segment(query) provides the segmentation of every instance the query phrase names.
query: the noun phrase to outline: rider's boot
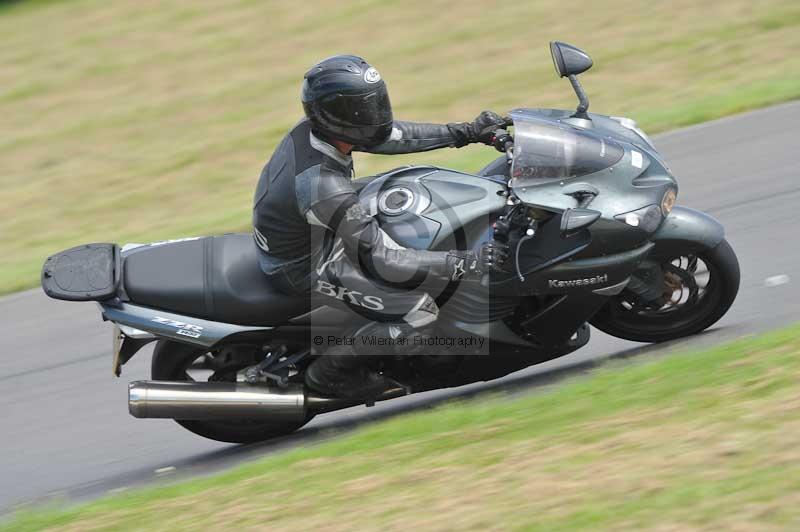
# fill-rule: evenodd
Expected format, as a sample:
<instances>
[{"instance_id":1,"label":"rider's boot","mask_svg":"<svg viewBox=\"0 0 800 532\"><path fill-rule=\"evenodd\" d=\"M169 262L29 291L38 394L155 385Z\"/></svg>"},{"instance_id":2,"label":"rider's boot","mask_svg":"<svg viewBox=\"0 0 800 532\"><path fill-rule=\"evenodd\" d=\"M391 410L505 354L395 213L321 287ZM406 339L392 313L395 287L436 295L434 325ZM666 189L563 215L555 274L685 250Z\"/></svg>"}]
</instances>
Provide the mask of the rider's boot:
<instances>
[{"instance_id":1,"label":"rider's boot","mask_svg":"<svg viewBox=\"0 0 800 532\"><path fill-rule=\"evenodd\" d=\"M397 382L378 373L370 366L378 357L360 340L365 337L397 339L410 333L413 328L404 324L370 323L357 331L353 336L356 340L356 345L334 346L316 359L306 371L305 382L309 388L323 395L351 399L363 399L369 401L392 389L403 388Z\"/></svg>"}]
</instances>

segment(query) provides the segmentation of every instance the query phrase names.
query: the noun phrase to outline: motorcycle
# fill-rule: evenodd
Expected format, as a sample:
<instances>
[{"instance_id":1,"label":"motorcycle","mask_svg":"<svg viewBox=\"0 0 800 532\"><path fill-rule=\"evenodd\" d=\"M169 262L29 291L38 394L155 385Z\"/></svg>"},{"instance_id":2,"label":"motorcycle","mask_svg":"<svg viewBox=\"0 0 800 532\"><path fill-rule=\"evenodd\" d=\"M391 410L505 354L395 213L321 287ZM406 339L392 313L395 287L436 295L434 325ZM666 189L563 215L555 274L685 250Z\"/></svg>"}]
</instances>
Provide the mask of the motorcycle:
<instances>
[{"instance_id":1,"label":"motorcycle","mask_svg":"<svg viewBox=\"0 0 800 532\"><path fill-rule=\"evenodd\" d=\"M384 400L411 393L490 380L575 351L589 342L590 324L612 336L642 342L661 342L697 333L717 322L734 302L739 286L739 264L719 222L700 211L676 205L677 181L651 141L632 119L588 113L588 99L577 77L593 65L584 51L560 41L549 45L558 76L568 78L580 102L576 110L526 109L512 110L513 130L497 130L494 145L502 155L474 175L432 166L408 166L356 182L360 200L392 239L405 247L430 250L477 249L490 238L507 243L511 252L502 270L478 280L459 280L435 295L441 311L429 334L458 339L461 346L482 345L455 353L450 344L437 354L422 353L380 358L377 369L402 385L375 399ZM302 375L321 352L319 339L334 337L365 318L333 307L309 308L308 302L279 293L259 268L257 247L251 234L230 234L145 244L84 244L49 257L42 269L42 287L51 298L74 301L97 301L104 319L113 323L115 375L143 346L156 341L152 361L152 380L129 383L129 411L136 418L171 418L193 433L216 440L240 443L260 441L295 431L319 414L371 402L320 396L305 388Z\"/></svg>"}]
</instances>

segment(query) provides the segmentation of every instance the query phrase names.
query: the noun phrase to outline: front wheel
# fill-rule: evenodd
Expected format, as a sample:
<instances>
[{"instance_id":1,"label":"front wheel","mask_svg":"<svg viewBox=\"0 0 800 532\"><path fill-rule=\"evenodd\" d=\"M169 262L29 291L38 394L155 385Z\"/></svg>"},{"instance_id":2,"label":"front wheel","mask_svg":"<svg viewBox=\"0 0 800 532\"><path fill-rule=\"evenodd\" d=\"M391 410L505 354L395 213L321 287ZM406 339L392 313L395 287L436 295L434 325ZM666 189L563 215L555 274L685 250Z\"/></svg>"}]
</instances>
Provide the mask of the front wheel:
<instances>
[{"instance_id":1,"label":"front wheel","mask_svg":"<svg viewBox=\"0 0 800 532\"><path fill-rule=\"evenodd\" d=\"M698 333L713 325L727 312L737 295L740 281L740 272L737 257L727 241L723 239L715 248L695 254L660 258L663 275L663 296L658 303L643 303L631 292L627 290L612 298L589 322L600 330L616 337L639 342L662 342Z\"/></svg>"},{"instance_id":2,"label":"front wheel","mask_svg":"<svg viewBox=\"0 0 800 532\"><path fill-rule=\"evenodd\" d=\"M162 339L156 343L152 360L151 373L153 380L178 381L227 381L234 382L238 371L259 361L255 356L248 357L247 352L239 353L222 350L210 352L206 349L177 342ZM304 421L291 423L260 420L174 420L179 424L191 432L210 439L231 443L250 443L262 441L289 434L297 430L310 421L314 415L309 415Z\"/></svg>"}]
</instances>

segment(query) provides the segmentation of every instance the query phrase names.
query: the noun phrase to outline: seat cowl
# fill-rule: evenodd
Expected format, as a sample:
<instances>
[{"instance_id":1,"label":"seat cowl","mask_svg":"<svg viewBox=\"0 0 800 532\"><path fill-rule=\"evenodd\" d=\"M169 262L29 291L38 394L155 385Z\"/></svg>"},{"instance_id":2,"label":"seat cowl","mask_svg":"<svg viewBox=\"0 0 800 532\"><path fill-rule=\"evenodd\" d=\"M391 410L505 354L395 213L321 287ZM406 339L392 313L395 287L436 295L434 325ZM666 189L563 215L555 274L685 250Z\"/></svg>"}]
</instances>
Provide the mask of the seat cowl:
<instances>
[{"instance_id":1,"label":"seat cowl","mask_svg":"<svg viewBox=\"0 0 800 532\"><path fill-rule=\"evenodd\" d=\"M43 266L41 276L41 285L46 295L52 298L70 301L100 301L116 297L120 279L120 250L116 244L106 243L94 243L74 247L56 254L48 258Z\"/></svg>"}]
</instances>

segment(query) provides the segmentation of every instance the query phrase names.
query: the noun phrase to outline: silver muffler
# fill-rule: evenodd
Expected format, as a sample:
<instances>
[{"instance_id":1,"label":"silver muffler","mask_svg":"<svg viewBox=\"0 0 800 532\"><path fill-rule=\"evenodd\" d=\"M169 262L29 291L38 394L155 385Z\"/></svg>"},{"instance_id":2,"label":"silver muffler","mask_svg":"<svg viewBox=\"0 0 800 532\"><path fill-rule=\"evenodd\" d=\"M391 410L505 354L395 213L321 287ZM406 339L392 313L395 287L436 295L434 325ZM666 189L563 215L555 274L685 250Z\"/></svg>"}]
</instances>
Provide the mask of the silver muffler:
<instances>
[{"instance_id":1,"label":"silver muffler","mask_svg":"<svg viewBox=\"0 0 800 532\"><path fill-rule=\"evenodd\" d=\"M139 381L129 383L129 411L132 416L139 418L167 418L183 420L240 419L265 419L290 422L301 422L306 420L308 407L304 388L300 385L292 385L282 388L223 382Z\"/></svg>"}]
</instances>

